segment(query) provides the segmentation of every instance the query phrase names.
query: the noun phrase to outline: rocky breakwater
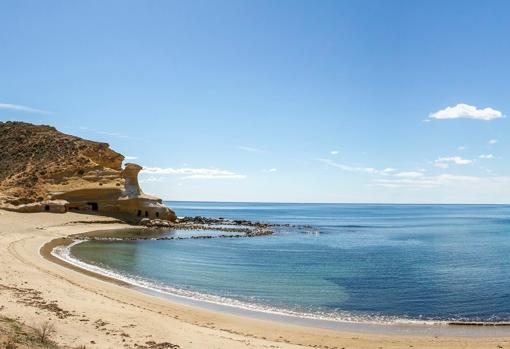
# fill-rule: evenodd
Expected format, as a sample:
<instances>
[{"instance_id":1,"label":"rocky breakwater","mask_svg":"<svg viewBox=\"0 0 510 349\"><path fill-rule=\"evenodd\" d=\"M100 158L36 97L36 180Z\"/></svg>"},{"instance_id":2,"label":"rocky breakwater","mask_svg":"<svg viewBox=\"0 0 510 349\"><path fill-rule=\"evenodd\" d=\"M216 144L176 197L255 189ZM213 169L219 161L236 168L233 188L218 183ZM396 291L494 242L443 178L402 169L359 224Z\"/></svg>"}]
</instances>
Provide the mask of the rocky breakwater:
<instances>
[{"instance_id":1,"label":"rocky breakwater","mask_svg":"<svg viewBox=\"0 0 510 349\"><path fill-rule=\"evenodd\" d=\"M247 220L234 220L222 218L212 218L198 216L194 217L185 217L179 218L172 222L164 220L144 218L140 221L140 225L128 229L116 230L101 230L83 234L72 235L67 237L70 241L78 240L134 241L139 240L174 240L197 239L240 238L250 238L271 235L278 233L288 232L308 234L320 234L319 230L311 226L307 225L280 224L259 222ZM182 234L182 231L190 231L190 234Z\"/></svg>"},{"instance_id":2,"label":"rocky breakwater","mask_svg":"<svg viewBox=\"0 0 510 349\"><path fill-rule=\"evenodd\" d=\"M218 231L228 233L234 233L235 237L240 236L244 236L248 237L269 235L274 234L274 230L270 227L284 226L244 220L232 220L221 218L210 218L199 216L194 217L185 217L178 219L174 222L163 221L156 219L142 219L140 223L142 225L150 228L161 229L169 228L179 230L205 230ZM196 238L207 238L218 237L218 236L206 235L202 235ZM234 235L229 235L228 237L234 237ZM226 237L228 236L219 236L222 237Z\"/></svg>"}]
</instances>

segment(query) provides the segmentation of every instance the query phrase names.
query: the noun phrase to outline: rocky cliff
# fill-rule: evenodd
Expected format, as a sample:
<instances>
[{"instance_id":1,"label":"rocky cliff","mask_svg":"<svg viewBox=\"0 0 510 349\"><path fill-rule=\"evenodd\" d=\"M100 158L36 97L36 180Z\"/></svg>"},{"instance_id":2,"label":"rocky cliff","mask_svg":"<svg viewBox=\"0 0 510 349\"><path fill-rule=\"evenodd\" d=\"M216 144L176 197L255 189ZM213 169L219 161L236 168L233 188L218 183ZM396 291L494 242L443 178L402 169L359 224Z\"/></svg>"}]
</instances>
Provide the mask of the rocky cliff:
<instances>
[{"instance_id":1,"label":"rocky cliff","mask_svg":"<svg viewBox=\"0 0 510 349\"><path fill-rule=\"evenodd\" d=\"M136 177L140 168L133 164L125 173L122 167L124 156L110 149L109 144L90 141L62 133L49 126L17 122L0 122L0 205L18 206L43 202L56 199L69 200L71 208L83 211L88 207L93 210L147 217L151 215L175 220L173 212L164 210L160 199L145 195L138 186ZM136 189L131 183L125 188L126 181L135 183ZM138 169L133 177L133 167Z\"/></svg>"}]
</instances>

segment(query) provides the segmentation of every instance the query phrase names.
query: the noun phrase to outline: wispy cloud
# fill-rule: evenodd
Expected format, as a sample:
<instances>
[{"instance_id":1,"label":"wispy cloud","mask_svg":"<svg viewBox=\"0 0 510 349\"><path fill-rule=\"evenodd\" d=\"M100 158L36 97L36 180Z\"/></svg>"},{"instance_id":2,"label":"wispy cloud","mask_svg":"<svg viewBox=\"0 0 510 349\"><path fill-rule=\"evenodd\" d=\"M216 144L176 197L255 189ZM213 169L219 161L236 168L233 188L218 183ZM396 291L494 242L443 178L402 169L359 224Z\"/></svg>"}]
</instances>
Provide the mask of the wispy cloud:
<instances>
[{"instance_id":1,"label":"wispy cloud","mask_svg":"<svg viewBox=\"0 0 510 349\"><path fill-rule=\"evenodd\" d=\"M452 163L458 165L468 165L473 163L473 161L468 159L464 159L458 156L454 156L452 157L441 157L435 160L434 165L439 168L448 168L450 163Z\"/></svg>"},{"instance_id":2,"label":"wispy cloud","mask_svg":"<svg viewBox=\"0 0 510 349\"><path fill-rule=\"evenodd\" d=\"M482 154L478 157L481 159L492 159L494 158L493 154Z\"/></svg>"},{"instance_id":3,"label":"wispy cloud","mask_svg":"<svg viewBox=\"0 0 510 349\"><path fill-rule=\"evenodd\" d=\"M225 170L214 169L198 168L171 168L149 167L143 167L142 173L162 175L183 175L182 179L242 179L246 178L246 175L242 175L231 171Z\"/></svg>"},{"instance_id":4,"label":"wispy cloud","mask_svg":"<svg viewBox=\"0 0 510 349\"><path fill-rule=\"evenodd\" d=\"M162 176L157 177L155 176L151 176L151 177L140 179L140 183L145 183L158 182L162 182L164 181L164 177Z\"/></svg>"},{"instance_id":5,"label":"wispy cloud","mask_svg":"<svg viewBox=\"0 0 510 349\"><path fill-rule=\"evenodd\" d=\"M438 175L426 175L424 170L420 169L413 171L398 171L390 167L380 170L369 167L356 167L340 164L328 159L317 159L330 166L349 172L367 173L372 178L368 185L389 188L425 189L443 186L453 188L456 190L463 190L467 186L480 186L492 188L504 185L510 185L510 177L498 177L494 176L488 177L482 177L463 175L455 175L446 173ZM447 168L449 163L457 163L463 165L474 162L471 160L463 159L459 157L445 157L437 160L445 161L437 164L444 164Z\"/></svg>"},{"instance_id":6,"label":"wispy cloud","mask_svg":"<svg viewBox=\"0 0 510 349\"><path fill-rule=\"evenodd\" d=\"M429 118L434 119L442 120L449 119L454 119L463 118L479 120L488 121L504 117L502 112L489 107L482 109L478 109L477 107L462 103L460 103L452 107L447 107L443 109L429 115Z\"/></svg>"},{"instance_id":7,"label":"wispy cloud","mask_svg":"<svg viewBox=\"0 0 510 349\"><path fill-rule=\"evenodd\" d=\"M449 168L449 164L444 162L436 162L435 161L434 166L438 168L445 169Z\"/></svg>"},{"instance_id":8,"label":"wispy cloud","mask_svg":"<svg viewBox=\"0 0 510 349\"><path fill-rule=\"evenodd\" d=\"M360 173L364 173L374 175L388 176L393 175L397 172L397 169L390 167L385 168L381 170L373 167L360 167L347 165L336 162L330 159L319 158L317 160L327 165L347 172ZM403 176L408 175L412 175L420 172L399 172Z\"/></svg>"},{"instance_id":9,"label":"wispy cloud","mask_svg":"<svg viewBox=\"0 0 510 349\"><path fill-rule=\"evenodd\" d=\"M114 137L121 138L128 138L128 136L123 135L117 132L98 131L97 131L98 134Z\"/></svg>"},{"instance_id":10,"label":"wispy cloud","mask_svg":"<svg viewBox=\"0 0 510 349\"><path fill-rule=\"evenodd\" d=\"M440 186L444 185L472 183L480 182L483 179L479 177L467 176L460 176L448 174L443 174L436 176L423 176L416 178L392 178L390 179L386 178L376 179L373 181L374 185L391 188L409 187L416 188L428 188Z\"/></svg>"},{"instance_id":11,"label":"wispy cloud","mask_svg":"<svg viewBox=\"0 0 510 349\"><path fill-rule=\"evenodd\" d=\"M375 174L380 173L380 171L374 168L370 167L354 167L342 164L340 164L332 160L328 159L323 159L321 158L317 160L319 161L333 167L349 172L360 172L370 174Z\"/></svg>"},{"instance_id":12,"label":"wispy cloud","mask_svg":"<svg viewBox=\"0 0 510 349\"><path fill-rule=\"evenodd\" d=\"M242 150L247 152L256 153L261 153L264 152L260 149L254 147L244 146L237 146L237 149Z\"/></svg>"},{"instance_id":13,"label":"wispy cloud","mask_svg":"<svg viewBox=\"0 0 510 349\"><path fill-rule=\"evenodd\" d=\"M411 172L401 172L394 174L395 177L408 178L416 178L425 176L422 174L424 173L413 171L409 171Z\"/></svg>"},{"instance_id":14,"label":"wispy cloud","mask_svg":"<svg viewBox=\"0 0 510 349\"><path fill-rule=\"evenodd\" d=\"M339 153L339 151L335 150L330 151L330 154L333 155L338 155Z\"/></svg>"},{"instance_id":15,"label":"wispy cloud","mask_svg":"<svg viewBox=\"0 0 510 349\"><path fill-rule=\"evenodd\" d=\"M497 144L499 141L496 139L490 139L488 143L492 145L495 144Z\"/></svg>"},{"instance_id":16,"label":"wispy cloud","mask_svg":"<svg viewBox=\"0 0 510 349\"><path fill-rule=\"evenodd\" d=\"M47 115L54 114L53 112L34 108L26 106L13 104L5 103L0 103L0 109L3 110L11 111L16 112L33 113L38 114L45 114Z\"/></svg>"},{"instance_id":17,"label":"wispy cloud","mask_svg":"<svg viewBox=\"0 0 510 349\"><path fill-rule=\"evenodd\" d=\"M381 172L386 173L392 173L398 170L390 167L387 168L386 168Z\"/></svg>"},{"instance_id":18,"label":"wispy cloud","mask_svg":"<svg viewBox=\"0 0 510 349\"><path fill-rule=\"evenodd\" d=\"M100 130L83 126L79 126L78 129L89 132L92 132L97 134L106 136L111 137L126 139L139 140L143 140L137 138L128 136L120 133L119 132L115 132Z\"/></svg>"},{"instance_id":19,"label":"wispy cloud","mask_svg":"<svg viewBox=\"0 0 510 349\"><path fill-rule=\"evenodd\" d=\"M389 188L429 188L450 185L457 185L469 183L476 183L485 179L480 177L443 174L435 176L426 176L422 170L412 171L398 171L390 167L383 170L379 170L371 167L354 167L340 164L328 159L317 159L330 166L340 169L344 171L364 173L372 175L371 185ZM459 157L445 157L440 159L446 163L440 162L437 164L445 164L448 168L448 162L459 163L463 164L470 160L463 159Z\"/></svg>"}]
</instances>

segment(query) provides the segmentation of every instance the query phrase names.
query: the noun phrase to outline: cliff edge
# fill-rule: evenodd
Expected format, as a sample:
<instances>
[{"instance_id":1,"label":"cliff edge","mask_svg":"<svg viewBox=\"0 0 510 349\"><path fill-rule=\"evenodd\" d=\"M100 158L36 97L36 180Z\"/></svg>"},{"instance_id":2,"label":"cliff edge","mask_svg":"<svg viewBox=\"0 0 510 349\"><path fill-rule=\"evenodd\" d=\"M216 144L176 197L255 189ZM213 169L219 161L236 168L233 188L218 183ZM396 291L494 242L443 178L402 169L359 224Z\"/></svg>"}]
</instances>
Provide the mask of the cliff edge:
<instances>
[{"instance_id":1,"label":"cliff edge","mask_svg":"<svg viewBox=\"0 0 510 349\"><path fill-rule=\"evenodd\" d=\"M125 168L122 167L124 156L110 149L108 144L87 140L60 132L53 127L44 125L37 125L21 122L0 122L0 208L26 212L50 211L63 212L68 210L79 211L97 211L102 213L129 219L156 218L175 221L175 214L162 203L161 199L144 194L139 186L137 177L141 167L135 164L126 164Z\"/></svg>"}]
</instances>

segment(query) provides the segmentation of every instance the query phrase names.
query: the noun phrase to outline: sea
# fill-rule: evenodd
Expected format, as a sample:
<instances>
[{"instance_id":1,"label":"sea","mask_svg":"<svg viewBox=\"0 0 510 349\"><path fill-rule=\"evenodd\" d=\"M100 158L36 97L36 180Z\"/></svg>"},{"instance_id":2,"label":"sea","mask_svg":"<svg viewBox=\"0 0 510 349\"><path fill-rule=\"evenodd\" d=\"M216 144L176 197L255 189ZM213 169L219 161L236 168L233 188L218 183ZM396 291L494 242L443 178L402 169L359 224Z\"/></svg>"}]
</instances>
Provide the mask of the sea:
<instances>
[{"instance_id":1,"label":"sea","mask_svg":"<svg viewBox=\"0 0 510 349\"><path fill-rule=\"evenodd\" d=\"M238 310L328 322L393 324L397 323L442 324L457 322L510 323L510 205L314 204L197 202L167 202L178 216L200 216L290 225L275 228L275 234L266 236L231 238L195 239L188 238L205 232L167 230L166 235L182 238L171 240L99 241L77 242L56 252L60 257L86 268L126 281L147 292Z\"/></svg>"}]
</instances>

